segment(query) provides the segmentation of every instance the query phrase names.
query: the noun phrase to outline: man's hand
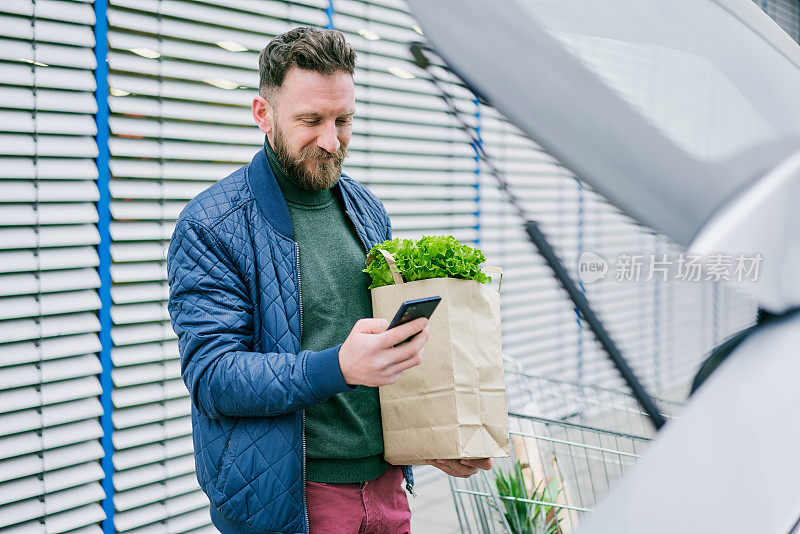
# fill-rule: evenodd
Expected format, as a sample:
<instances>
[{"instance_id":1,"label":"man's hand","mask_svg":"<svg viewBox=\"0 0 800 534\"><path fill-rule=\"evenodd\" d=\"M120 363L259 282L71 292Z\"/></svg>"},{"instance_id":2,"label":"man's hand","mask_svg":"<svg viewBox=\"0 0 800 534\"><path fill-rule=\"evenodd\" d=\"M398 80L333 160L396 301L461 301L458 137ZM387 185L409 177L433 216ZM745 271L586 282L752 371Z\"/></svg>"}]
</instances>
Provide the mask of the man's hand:
<instances>
[{"instance_id":1,"label":"man's hand","mask_svg":"<svg viewBox=\"0 0 800 534\"><path fill-rule=\"evenodd\" d=\"M479 469L488 470L492 468L493 461L492 458L482 458L484 459L462 460L448 459L430 460L426 460L427 464L436 467L451 476L464 478L468 478L478 472Z\"/></svg>"},{"instance_id":2,"label":"man's hand","mask_svg":"<svg viewBox=\"0 0 800 534\"><path fill-rule=\"evenodd\" d=\"M362 385L374 387L394 383L403 371L420 363L424 345L428 340L430 329L427 318L419 318L388 330L389 322L380 318L368 318L357 321L339 351L339 365L346 383L352 385ZM393 346L412 336L411 340L398 347Z\"/></svg>"}]
</instances>

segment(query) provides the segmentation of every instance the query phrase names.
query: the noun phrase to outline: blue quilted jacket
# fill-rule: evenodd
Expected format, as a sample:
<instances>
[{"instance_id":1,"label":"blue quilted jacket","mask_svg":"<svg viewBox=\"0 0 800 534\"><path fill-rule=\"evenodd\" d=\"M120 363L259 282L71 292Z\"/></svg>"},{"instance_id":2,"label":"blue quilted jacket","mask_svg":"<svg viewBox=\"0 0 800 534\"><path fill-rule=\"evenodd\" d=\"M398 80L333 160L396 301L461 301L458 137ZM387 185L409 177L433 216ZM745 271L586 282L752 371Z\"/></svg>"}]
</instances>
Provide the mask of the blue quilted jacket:
<instances>
[{"instance_id":1,"label":"blue quilted jacket","mask_svg":"<svg viewBox=\"0 0 800 534\"><path fill-rule=\"evenodd\" d=\"M317 352L300 350L302 302L297 248L287 206L262 148L249 163L196 196L180 213L168 251L169 313L178 338L182 375L191 397L195 463L198 482L210 500L212 521L222 533L304 533L308 531L305 498L304 408L352 388L344 381L338 363L339 345ZM380 201L361 184L343 175L333 190L339 195L366 251L391 236L390 221ZM409 490L413 482L410 465L402 467Z\"/></svg>"}]
</instances>

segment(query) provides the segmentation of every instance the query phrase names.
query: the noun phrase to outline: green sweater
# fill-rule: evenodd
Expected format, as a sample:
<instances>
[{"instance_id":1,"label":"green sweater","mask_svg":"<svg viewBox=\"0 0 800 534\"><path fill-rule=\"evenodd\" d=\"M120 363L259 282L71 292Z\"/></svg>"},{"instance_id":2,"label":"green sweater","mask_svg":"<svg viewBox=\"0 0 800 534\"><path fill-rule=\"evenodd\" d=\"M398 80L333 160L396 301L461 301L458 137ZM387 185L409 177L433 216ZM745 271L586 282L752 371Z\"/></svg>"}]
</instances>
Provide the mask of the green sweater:
<instances>
[{"instance_id":1,"label":"green sweater","mask_svg":"<svg viewBox=\"0 0 800 534\"><path fill-rule=\"evenodd\" d=\"M366 250L341 205L341 201L330 189L313 193L303 190L283 170L267 140L265 146L269 162L286 200L294 232L294 238L300 249L300 281L302 288L302 328L301 349L318 351L344 342L357 320L372 316L371 298L368 290L369 276L361 271L365 266ZM307 465L307 479L316 482L341 483L361 482L374 479L383 474L389 465L384 460L378 388L359 386L356 390L338 394L305 410L305 422Z\"/></svg>"}]
</instances>

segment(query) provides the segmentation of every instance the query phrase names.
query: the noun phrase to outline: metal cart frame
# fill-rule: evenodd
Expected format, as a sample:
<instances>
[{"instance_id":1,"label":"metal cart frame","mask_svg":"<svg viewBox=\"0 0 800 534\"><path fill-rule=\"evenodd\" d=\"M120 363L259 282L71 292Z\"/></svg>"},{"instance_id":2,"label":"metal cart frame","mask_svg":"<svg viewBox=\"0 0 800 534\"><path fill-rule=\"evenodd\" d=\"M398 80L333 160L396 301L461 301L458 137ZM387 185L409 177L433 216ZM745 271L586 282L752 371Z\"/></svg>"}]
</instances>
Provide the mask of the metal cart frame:
<instances>
[{"instance_id":1,"label":"metal cart frame","mask_svg":"<svg viewBox=\"0 0 800 534\"><path fill-rule=\"evenodd\" d=\"M449 478L452 493L462 533L572 534L580 521L580 516L589 511L626 469L634 464L652 440L653 429L633 395L615 389L544 377L513 369L505 369L509 407L509 424L512 453L510 459L501 459L489 473L482 471L469 479ZM659 409L667 420L680 409L680 403L657 399Z\"/></svg>"}]
</instances>

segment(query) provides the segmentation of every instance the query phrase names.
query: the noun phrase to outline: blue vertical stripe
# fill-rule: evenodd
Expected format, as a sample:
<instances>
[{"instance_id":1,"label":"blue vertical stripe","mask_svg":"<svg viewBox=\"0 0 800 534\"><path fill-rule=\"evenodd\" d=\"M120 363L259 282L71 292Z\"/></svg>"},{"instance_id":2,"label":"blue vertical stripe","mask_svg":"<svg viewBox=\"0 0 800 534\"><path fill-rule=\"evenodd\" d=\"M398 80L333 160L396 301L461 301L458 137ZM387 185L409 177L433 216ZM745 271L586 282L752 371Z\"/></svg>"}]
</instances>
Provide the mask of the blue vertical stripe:
<instances>
[{"instance_id":1,"label":"blue vertical stripe","mask_svg":"<svg viewBox=\"0 0 800 534\"><path fill-rule=\"evenodd\" d=\"M325 28L331 29L335 29L333 18L335 14L334 0L329 0L329 6L324 10L328 18L328 23Z\"/></svg>"},{"instance_id":2,"label":"blue vertical stripe","mask_svg":"<svg viewBox=\"0 0 800 534\"><path fill-rule=\"evenodd\" d=\"M114 533L114 491L113 476L114 472L113 459L113 411L112 394L113 388L112 373L113 365L111 357L112 342L111 333L111 306L110 205L109 135L108 74L108 27L107 10L108 0L95 0L94 5L96 18L94 27L96 68L95 73L96 88L95 95L97 110L95 117L96 123L96 141L98 152L96 164L98 172L97 185L99 196L97 204L99 241L98 247L100 288L99 293L101 305L99 312L101 350L100 354L101 370L100 380L102 390L100 399L103 411L100 420L103 432L101 443L104 453L101 463L104 475L102 485L105 495L102 503L106 518L103 522L103 532L109 534Z\"/></svg>"},{"instance_id":3,"label":"blue vertical stripe","mask_svg":"<svg viewBox=\"0 0 800 534\"><path fill-rule=\"evenodd\" d=\"M474 213L476 220L474 228L476 232L475 245L479 246L481 241L480 237L481 225L481 212L480 205L481 197L480 192L481 172L480 161L480 151L483 147L481 132L481 116L479 99L476 96L473 100L475 107L475 132L477 141L477 145L473 141L472 146L475 153L474 157L475 165L474 173L476 178L473 186L475 190L475 195L474 199L476 207Z\"/></svg>"}]
</instances>

